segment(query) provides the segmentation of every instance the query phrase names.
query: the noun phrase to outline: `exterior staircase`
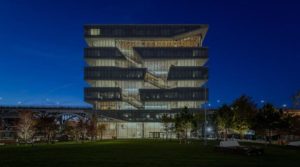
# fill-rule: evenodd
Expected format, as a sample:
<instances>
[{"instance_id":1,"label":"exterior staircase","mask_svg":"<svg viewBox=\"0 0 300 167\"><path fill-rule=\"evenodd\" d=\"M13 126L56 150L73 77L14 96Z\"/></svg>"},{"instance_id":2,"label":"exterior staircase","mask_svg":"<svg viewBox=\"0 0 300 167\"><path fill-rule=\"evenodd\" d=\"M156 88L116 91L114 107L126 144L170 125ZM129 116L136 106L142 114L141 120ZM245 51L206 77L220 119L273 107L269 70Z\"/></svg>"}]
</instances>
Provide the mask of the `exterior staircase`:
<instances>
[{"instance_id":1,"label":"exterior staircase","mask_svg":"<svg viewBox=\"0 0 300 167\"><path fill-rule=\"evenodd\" d=\"M135 67L141 68L142 66L142 64L139 57L135 56L132 48L123 48L119 45L117 44L116 46L129 62ZM146 71L146 73L145 80L151 84L159 88L168 88L166 80L165 80L161 78L156 76L148 71Z\"/></svg>"},{"instance_id":2,"label":"exterior staircase","mask_svg":"<svg viewBox=\"0 0 300 167\"><path fill-rule=\"evenodd\" d=\"M162 89L170 88L167 86L167 82L163 79L156 76L148 71L146 73L145 80L155 86L159 88L164 88Z\"/></svg>"},{"instance_id":3,"label":"exterior staircase","mask_svg":"<svg viewBox=\"0 0 300 167\"><path fill-rule=\"evenodd\" d=\"M135 67L140 67L138 68L142 67L142 65L139 59L139 58L134 55L133 50L132 48L129 49L123 48L117 45L117 47L120 51L131 64Z\"/></svg>"},{"instance_id":4,"label":"exterior staircase","mask_svg":"<svg viewBox=\"0 0 300 167\"><path fill-rule=\"evenodd\" d=\"M144 105L137 99L131 96L127 95L123 93L122 94L122 99L126 102L130 104L136 108L139 109L143 109L144 107Z\"/></svg>"}]
</instances>

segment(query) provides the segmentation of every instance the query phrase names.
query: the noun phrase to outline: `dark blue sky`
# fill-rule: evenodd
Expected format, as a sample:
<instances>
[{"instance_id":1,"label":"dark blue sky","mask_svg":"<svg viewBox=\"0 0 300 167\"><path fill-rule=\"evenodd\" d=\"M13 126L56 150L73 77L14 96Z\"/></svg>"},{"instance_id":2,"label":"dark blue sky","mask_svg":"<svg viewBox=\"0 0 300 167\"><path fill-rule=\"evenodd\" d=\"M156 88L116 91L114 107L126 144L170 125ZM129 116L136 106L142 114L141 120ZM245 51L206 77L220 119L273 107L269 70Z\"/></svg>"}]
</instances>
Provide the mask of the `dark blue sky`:
<instances>
[{"instance_id":1,"label":"dark blue sky","mask_svg":"<svg viewBox=\"0 0 300 167\"><path fill-rule=\"evenodd\" d=\"M85 45L83 38L83 25L93 23L105 24L116 23L204 23L210 26L204 45L210 48L209 62L210 74L209 86L210 90L210 103L214 106L218 106L217 99L220 103L229 102L242 94L251 95L256 102L263 100L279 105L290 104L291 95L300 89L300 7L300 2L294 1L257 1L253 0L225 1L201 0L167 1L160 0L144 1L115 1L111 0L101 1L78 0L62 1L49 0L23 1L1 0L0 5L0 104L19 104L29 105L33 104L46 105L56 104L65 105L86 105L83 101L83 88L86 84L83 80L83 49Z\"/></svg>"}]
</instances>

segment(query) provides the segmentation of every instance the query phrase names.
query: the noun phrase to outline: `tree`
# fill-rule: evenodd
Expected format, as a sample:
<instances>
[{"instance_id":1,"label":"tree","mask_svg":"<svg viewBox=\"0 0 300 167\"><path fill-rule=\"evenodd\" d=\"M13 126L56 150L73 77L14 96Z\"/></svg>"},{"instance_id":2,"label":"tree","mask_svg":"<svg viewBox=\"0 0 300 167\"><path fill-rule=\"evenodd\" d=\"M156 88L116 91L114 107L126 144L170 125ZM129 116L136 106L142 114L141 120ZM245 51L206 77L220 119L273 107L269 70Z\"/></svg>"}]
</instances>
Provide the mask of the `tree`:
<instances>
[{"instance_id":1,"label":"tree","mask_svg":"<svg viewBox=\"0 0 300 167\"><path fill-rule=\"evenodd\" d=\"M224 105L218 109L213 115L213 121L214 123L217 127L219 136L223 136L224 140L227 140L229 129L231 129L233 127L234 113L230 106L226 105ZM223 135L220 135L220 131L221 133Z\"/></svg>"},{"instance_id":2,"label":"tree","mask_svg":"<svg viewBox=\"0 0 300 167\"><path fill-rule=\"evenodd\" d=\"M44 113L38 117L37 124L36 126L39 131L43 134L48 143L52 142L55 137L56 133L58 129L58 124L56 123L56 119L53 115L45 113Z\"/></svg>"},{"instance_id":3,"label":"tree","mask_svg":"<svg viewBox=\"0 0 300 167\"><path fill-rule=\"evenodd\" d=\"M185 144L186 143L187 143L188 136L188 132L191 130L192 126L193 115L189 113L189 111L187 107L184 107L182 111L180 113L176 114L175 119L175 129L177 133L177 135L180 141L181 144L182 142L183 140Z\"/></svg>"},{"instance_id":4,"label":"tree","mask_svg":"<svg viewBox=\"0 0 300 167\"><path fill-rule=\"evenodd\" d=\"M270 144L271 142L272 131L277 129L279 128L281 123L282 123L281 118L281 113L277 111L276 110L272 104L268 103L264 105L255 116L254 123L254 128L257 130L262 129L265 131L267 139L268 137L269 139Z\"/></svg>"},{"instance_id":5,"label":"tree","mask_svg":"<svg viewBox=\"0 0 300 167\"><path fill-rule=\"evenodd\" d=\"M26 143L28 143L30 139L34 136L35 130L34 125L35 123L33 119L33 115L31 111L23 111L19 112L19 120L17 124L17 136L21 139Z\"/></svg>"},{"instance_id":6,"label":"tree","mask_svg":"<svg viewBox=\"0 0 300 167\"><path fill-rule=\"evenodd\" d=\"M100 136L100 140L104 139L103 138L103 135L106 130L106 124L102 124L102 123L98 125L97 128L98 133L99 131Z\"/></svg>"},{"instance_id":7,"label":"tree","mask_svg":"<svg viewBox=\"0 0 300 167\"><path fill-rule=\"evenodd\" d=\"M281 142L282 142L281 137L282 133L283 134L289 135L295 132L296 132L297 127L296 129L297 122L297 116L296 116L284 111L283 109L279 109L278 111L280 119L279 118L278 124L276 128L277 128L277 134L279 135L280 141Z\"/></svg>"},{"instance_id":8,"label":"tree","mask_svg":"<svg viewBox=\"0 0 300 167\"><path fill-rule=\"evenodd\" d=\"M79 120L76 127L76 133L78 134L79 138L82 142L85 140L87 132L88 121L82 118L80 119Z\"/></svg>"},{"instance_id":9,"label":"tree","mask_svg":"<svg viewBox=\"0 0 300 167\"><path fill-rule=\"evenodd\" d=\"M200 129L201 129L205 122L205 115L202 113L196 113L193 115L192 124L192 131L196 133L198 135Z\"/></svg>"},{"instance_id":10,"label":"tree","mask_svg":"<svg viewBox=\"0 0 300 167\"><path fill-rule=\"evenodd\" d=\"M98 135L97 124L98 122L96 114L93 114L90 121L89 122L87 128L88 135L91 137L91 140L96 140Z\"/></svg>"},{"instance_id":11,"label":"tree","mask_svg":"<svg viewBox=\"0 0 300 167\"><path fill-rule=\"evenodd\" d=\"M289 128L289 132L294 135L299 136L300 136L300 115L292 115L291 122L291 128Z\"/></svg>"},{"instance_id":12,"label":"tree","mask_svg":"<svg viewBox=\"0 0 300 167\"><path fill-rule=\"evenodd\" d=\"M169 137L169 133L172 129L172 125L174 121L171 117L171 116L167 114L163 114L162 116L162 120L164 127L164 128L166 135L166 139L167 141Z\"/></svg>"},{"instance_id":13,"label":"tree","mask_svg":"<svg viewBox=\"0 0 300 167\"><path fill-rule=\"evenodd\" d=\"M296 108L298 108L300 105L300 90L298 91L292 96L293 106Z\"/></svg>"},{"instance_id":14,"label":"tree","mask_svg":"<svg viewBox=\"0 0 300 167\"><path fill-rule=\"evenodd\" d=\"M257 111L256 105L255 104L250 97L243 95L242 96L235 100L231 106L232 109L234 113L233 116L232 124L232 128L238 132L242 139L244 133L251 128L253 121L253 119Z\"/></svg>"},{"instance_id":15,"label":"tree","mask_svg":"<svg viewBox=\"0 0 300 167\"><path fill-rule=\"evenodd\" d=\"M68 140L70 137L72 140L77 139L76 130L76 125L74 125L74 122L70 121L66 121L64 124L62 132L63 134L68 136Z\"/></svg>"}]
</instances>

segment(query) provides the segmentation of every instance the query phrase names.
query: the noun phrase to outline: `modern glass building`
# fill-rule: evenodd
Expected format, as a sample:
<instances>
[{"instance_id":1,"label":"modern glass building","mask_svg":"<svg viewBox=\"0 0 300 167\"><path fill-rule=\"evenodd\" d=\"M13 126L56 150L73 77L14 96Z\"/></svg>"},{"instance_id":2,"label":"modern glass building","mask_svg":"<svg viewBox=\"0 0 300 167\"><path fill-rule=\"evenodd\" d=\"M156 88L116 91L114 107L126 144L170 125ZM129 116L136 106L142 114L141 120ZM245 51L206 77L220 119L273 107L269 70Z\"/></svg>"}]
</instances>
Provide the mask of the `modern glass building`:
<instances>
[{"instance_id":1,"label":"modern glass building","mask_svg":"<svg viewBox=\"0 0 300 167\"><path fill-rule=\"evenodd\" d=\"M84 56L87 64L84 70L84 78L89 85L84 91L84 95L85 101L93 105L94 110L102 117L107 119L107 123L111 130L112 136L123 138L136 138L151 137L151 135L159 136L163 131L163 127L160 122L161 117L164 113L173 115L184 107L187 106L191 112L201 112L201 106L208 98L208 91L204 86L208 79L208 71L206 64L208 57L208 49L201 46L209 26L198 24L168 24L164 25L156 24L139 24L137 25L88 25L84 26L84 35L87 45L84 51Z\"/></svg>"}]
</instances>

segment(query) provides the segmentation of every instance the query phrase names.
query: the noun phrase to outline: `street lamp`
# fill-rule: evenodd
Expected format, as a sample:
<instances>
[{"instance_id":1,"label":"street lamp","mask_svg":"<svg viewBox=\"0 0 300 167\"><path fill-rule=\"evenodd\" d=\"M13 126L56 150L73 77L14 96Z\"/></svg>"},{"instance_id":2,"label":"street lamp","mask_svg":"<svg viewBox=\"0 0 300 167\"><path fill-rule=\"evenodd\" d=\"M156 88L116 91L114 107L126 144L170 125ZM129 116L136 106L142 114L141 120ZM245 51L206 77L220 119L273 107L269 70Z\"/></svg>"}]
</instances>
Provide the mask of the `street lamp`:
<instances>
[{"instance_id":1,"label":"street lamp","mask_svg":"<svg viewBox=\"0 0 300 167\"><path fill-rule=\"evenodd\" d=\"M260 101L260 107L263 107L265 103L265 101L266 100L262 99Z\"/></svg>"},{"instance_id":2,"label":"street lamp","mask_svg":"<svg viewBox=\"0 0 300 167\"><path fill-rule=\"evenodd\" d=\"M206 130L207 132L211 132L212 131L212 127L207 127Z\"/></svg>"}]
</instances>

